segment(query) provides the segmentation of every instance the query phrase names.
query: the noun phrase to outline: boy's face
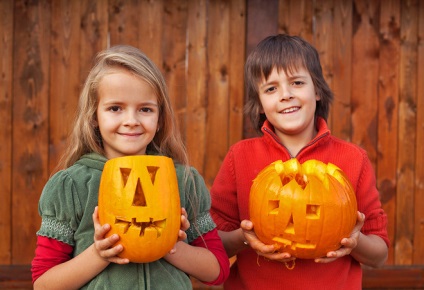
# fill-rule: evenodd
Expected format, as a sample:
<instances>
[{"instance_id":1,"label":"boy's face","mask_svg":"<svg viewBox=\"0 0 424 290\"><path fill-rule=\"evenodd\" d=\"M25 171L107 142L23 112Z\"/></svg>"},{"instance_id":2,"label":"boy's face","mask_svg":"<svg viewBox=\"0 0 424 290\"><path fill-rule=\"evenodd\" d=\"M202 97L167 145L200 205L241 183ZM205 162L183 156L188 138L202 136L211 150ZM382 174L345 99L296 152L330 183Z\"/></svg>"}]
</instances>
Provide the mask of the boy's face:
<instances>
[{"instance_id":1,"label":"boy's face","mask_svg":"<svg viewBox=\"0 0 424 290\"><path fill-rule=\"evenodd\" d=\"M314 85L311 77L308 71L304 67L300 67L287 76L283 70L278 71L275 67L267 80L263 79L259 85L259 97L263 110L268 120L274 127L276 134L284 144L290 137L291 141L294 138L299 141L303 141L303 146L315 136L316 130L314 125L316 106L316 101L321 98L316 94Z\"/></svg>"},{"instance_id":2,"label":"boy's face","mask_svg":"<svg viewBox=\"0 0 424 290\"><path fill-rule=\"evenodd\" d=\"M146 153L146 149L148 145L153 139L156 133L158 126L159 110L156 96L152 88L143 80L124 69L117 69L103 77L100 82L98 90L99 103L97 110L97 120L101 135L107 159L129 155L142 155Z\"/></svg>"}]
</instances>

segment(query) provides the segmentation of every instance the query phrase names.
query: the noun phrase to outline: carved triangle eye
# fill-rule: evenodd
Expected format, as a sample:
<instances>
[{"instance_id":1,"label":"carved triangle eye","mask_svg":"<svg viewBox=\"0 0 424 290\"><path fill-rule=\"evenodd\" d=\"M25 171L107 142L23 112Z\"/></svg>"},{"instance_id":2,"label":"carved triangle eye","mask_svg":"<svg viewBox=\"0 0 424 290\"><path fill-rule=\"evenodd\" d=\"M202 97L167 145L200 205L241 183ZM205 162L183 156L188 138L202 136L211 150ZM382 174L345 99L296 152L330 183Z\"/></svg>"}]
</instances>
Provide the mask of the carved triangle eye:
<instances>
[{"instance_id":1,"label":"carved triangle eye","mask_svg":"<svg viewBox=\"0 0 424 290\"><path fill-rule=\"evenodd\" d=\"M120 168L120 170L124 186L125 187L127 183L131 170L131 168Z\"/></svg>"},{"instance_id":2,"label":"carved triangle eye","mask_svg":"<svg viewBox=\"0 0 424 290\"><path fill-rule=\"evenodd\" d=\"M157 171L158 171L159 167L155 166L147 166L147 169L149 173L153 186L154 185Z\"/></svg>"}]
</instances>

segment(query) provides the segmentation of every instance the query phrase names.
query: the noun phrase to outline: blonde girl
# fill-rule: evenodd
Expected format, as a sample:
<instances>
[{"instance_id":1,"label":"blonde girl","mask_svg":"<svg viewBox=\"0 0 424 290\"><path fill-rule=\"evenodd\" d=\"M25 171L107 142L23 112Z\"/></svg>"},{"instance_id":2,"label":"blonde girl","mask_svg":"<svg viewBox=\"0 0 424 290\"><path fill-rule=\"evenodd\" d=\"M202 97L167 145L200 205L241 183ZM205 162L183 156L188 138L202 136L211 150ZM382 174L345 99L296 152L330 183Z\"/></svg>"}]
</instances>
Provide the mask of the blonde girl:
<instances>
[{"instance_id":1,"label":"blonde girl","mask_svg":"<svg viewBox=\"0 0 424 290\"><path fill-rule=\"evenodd\" d=\"M59 165L60 170L51 177L44 188L39 203L39 212L42 219L41 227L37 233L37 248L32 264L34 289L192 289L190 275L209 285L222 284L229 273L229 261L210 215L210 197L202 177L195 169L189 166L186 151L177 129L174 115L163 77L157 67L138 49L128 46L116 46L99 53L83 87L75 122L68 146ZM150 263L132 263L118 255L123 249L116 234L106 238L111 225L99 223L97 212L97 198L100 179L104 164L109 159L125 155L166 155L174 160L178 180L182 210L180 236L173 249L161 259Z\"/></svg>"}]
</instances>

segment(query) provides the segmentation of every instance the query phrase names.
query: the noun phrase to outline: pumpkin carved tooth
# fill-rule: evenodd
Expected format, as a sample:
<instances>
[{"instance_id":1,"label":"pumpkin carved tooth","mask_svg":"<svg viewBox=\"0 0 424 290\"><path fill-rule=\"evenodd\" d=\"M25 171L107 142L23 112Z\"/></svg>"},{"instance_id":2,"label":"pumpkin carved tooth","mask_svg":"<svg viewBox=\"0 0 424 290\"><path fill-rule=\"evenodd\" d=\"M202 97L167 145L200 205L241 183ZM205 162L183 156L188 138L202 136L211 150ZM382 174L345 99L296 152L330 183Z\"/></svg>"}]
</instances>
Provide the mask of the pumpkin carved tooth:
<instances>
[{"instance_id":1,"label":"pumpkin carved tooth","mask_svg":"<svg viewBox=\"0 0 424 290\"><path fill-rule=\"evenodd\" d=\"M108 160L105 164L100 183L99 192L99 219L101 224L107 223L111 225L111 229L106 236L116 233L121 237L118 243L123 245L124 249L119 256L123 258L128 258L131 262L142 263L150 262L161 258L169 252L177 241L180 224L181 210L177 179L173 160L167 157L142 155L121 157Z\"/></svg>"},{"instance_id":2,"label":"pumpkin carved tooth","mask_svg":"<svg viewBox=\"0 0 424 290\"><path fill-rule=\"evenodd\" d=\"M351 184L340 168L330 163L326 164L317 160L308 160L301 165L295 157L285 162L279 160L272 163L261 171L254 180L250 192L250 218L254 225L254 230L259 239L266 244L273 245L281 252L287 252L298 258L311 259L324 256L330 251L337 250L341 245L342 238L349 237L356 223L357 206L355 193Z\"/></svg>"}]
</instances>

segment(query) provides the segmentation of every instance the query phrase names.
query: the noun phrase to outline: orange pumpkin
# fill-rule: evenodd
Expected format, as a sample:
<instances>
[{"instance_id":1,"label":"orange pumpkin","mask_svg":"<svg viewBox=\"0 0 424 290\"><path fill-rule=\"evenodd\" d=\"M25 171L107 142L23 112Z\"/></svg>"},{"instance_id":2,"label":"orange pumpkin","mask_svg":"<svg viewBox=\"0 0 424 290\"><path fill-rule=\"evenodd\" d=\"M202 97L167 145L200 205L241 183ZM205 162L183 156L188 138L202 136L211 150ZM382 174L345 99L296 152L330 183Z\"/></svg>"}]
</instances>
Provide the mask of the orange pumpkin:
<instances>
[{"instance_id":1,"label":"orange pumpkin","mask_svg":"<svg viewBox=\"0 0 424 290\"><path fill-rule=\"evenodd\" d=\"M250 193L250 218L254 225L254 232L263 243L275 245L280 252L289 252L293 257L308 259L323 257L330 251L337 250L341 246L340 242L344 237L349 237L356 223L357 215L357 208L356 197L352 185L340 168L330 163L326 164L317 160L310 160L300 164L297 159L293 158L285 162L279 161L273 162L261 171L254 180Z\"/></svg>"},{"instance_id":2,"label":"orange pumpkin","mask_svg":"<svg viewBox=\"0 0 424 290\"><path fill-rule=\"evenodd\" d=\"M111 159L106 162L101 178L99 192L99 219L101 224L109 223L112 227L107 236L117 233L120 237L118 243L122 244L124 249L119 256L123 258L128 258L131 262L144 263L159 259L172 249L177 241L181 214L180 199L175 168L172 159L162 156L128 156Z\"/></svg>"}]
</instances>

